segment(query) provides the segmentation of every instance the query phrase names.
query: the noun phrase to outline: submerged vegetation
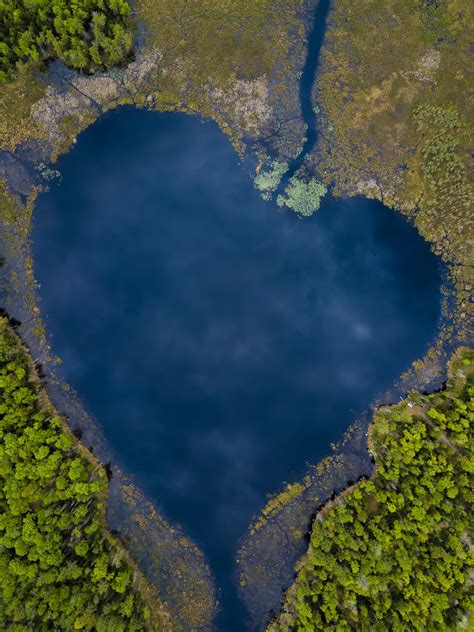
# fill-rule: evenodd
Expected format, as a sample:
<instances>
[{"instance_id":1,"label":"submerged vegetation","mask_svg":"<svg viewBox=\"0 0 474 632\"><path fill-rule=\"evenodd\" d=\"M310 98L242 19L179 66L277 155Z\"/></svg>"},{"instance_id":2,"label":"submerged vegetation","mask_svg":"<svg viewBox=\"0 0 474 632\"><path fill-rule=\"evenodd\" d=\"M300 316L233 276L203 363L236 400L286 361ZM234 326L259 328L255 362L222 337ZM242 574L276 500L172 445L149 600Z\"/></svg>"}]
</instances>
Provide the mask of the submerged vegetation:
<instances>
[{"instance_id":1,"label":"submerged vegetation","mask_svg":"<svg viewBox=\"0 0 474 632\"><path fill-rule=\"evenodd\" d=\"M285 190L285 195L280 194L277 198L277 204L281 207L285 206L301 216L310 216L319 209L321 200L327 192L327 188L314 177L307 181L295 174L290 180Z\"/></svg>"},{"instance_id":2,"label":"submerged vegetation","mask_svg":"<svg viewBox=\"0 0 474 632\"><path fill-rule=\"evenodd\" d=\"M148 629L165 629L160 620L161 607L147 592L154 614L141 596L141 588L145 585L138 571L134 570L123 548L106 529L104 509L107 491L107 478L103 468L70 434L45 397L28 355L4 317L0 322L0 617L2 629L53 629L111 631L128 631Z\"/></svg>"},{"instance_id":3,"label":"submerged vegetation","mask_svg":"<svg viewBox=\"0 0 474 632\"><path fill-rule=\"evenodd\" d=\"M412 394L400 404L381 409L375 416L370 432L369 447L376 460L375 472L371 478L351 488L335 501L328 504L315 518L308 554L300 561L296 583L290 590L280 618L269 627L269 631L358 630L438 630L472 629L472 595L471 591L473 510L471 479L474 468L472 422L474 415L474 351L464 350L457 353L451 364L449 382L444 391L431 395Z\"/></svg>"},{"instance_id":4,"label":"submerged vegetation","mask_svg":"<svg viewBox=\"0 0 474 632\"><path fill-rule=\"evenodd\" d=\"M41 0L34 2L22 0L5 0L0 3L0 82L13 77L19 67L33 63L40 63L56 58L60 59L72 68L89 71L100 70L124 62L129 55L132 43L130 7L126 0L77 0L73 3L62 0Z\"/></svg>"}]
</instances>

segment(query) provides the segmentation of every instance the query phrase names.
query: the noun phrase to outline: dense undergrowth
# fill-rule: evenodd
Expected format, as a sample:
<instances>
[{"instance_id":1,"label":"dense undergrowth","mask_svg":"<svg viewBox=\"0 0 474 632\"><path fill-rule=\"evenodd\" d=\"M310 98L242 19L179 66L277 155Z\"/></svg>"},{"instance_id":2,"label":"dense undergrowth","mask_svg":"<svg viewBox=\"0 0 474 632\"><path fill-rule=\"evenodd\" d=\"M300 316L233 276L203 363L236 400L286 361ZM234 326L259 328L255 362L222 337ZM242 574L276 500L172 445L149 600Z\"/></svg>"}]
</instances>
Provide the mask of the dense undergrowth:
<instances>
[{"instance_id":1,"label":"dense undergrowth","mask_svg":"<svg viewBox=\"0 0 474 632\"><path fill-rule=\"evenodd\" d=\"M270 627L271 632L294 630L300 632L358 630L387 631L472 629L472 596L470 575L473 561L471 539L474 526L472 516L474 456L472 437L472 422L474 418L474 351L462 350L452 360L447 389L432 395L413 393L398 405L381 409L375 416L369 438L369 446L376 460L376 469L371 479L359 483L321 511L314 522L309 551L300 563L297 581L289 591L283 613Z\"/></svg>"},{"instance_id":2,"label":"dense undergrowth","mask_svg":"<svg viewBox=\"0 0 474 632\"><path fill-rule=\"evenodd\" d=\"M124 61L129 55L132 43L130 7L126 0L76 0L72 2L61 0L38 0L31 2L24 0L3 0L0 4L0 82L13 77L19 66L26 64L39 63L58 58L73 68L88 71L101 70Z\"/></svg>"},{"instance_id":3,"label":"dense undergrowth","mask_svg":"<svg viewBox=\"0 0 474 632\"><path fill-rule=\"evenodd\" d=\"M10 630L91 630L115 632L162 628L158 621L158 604L152 616L140 593L141 577L131 566L125 552L106 530L104 509L107 490L107 480L104 470L66 430L64 424L46 399L27 353L3 317L0 326L0 628Z\"/></svg>"}]
</instances>

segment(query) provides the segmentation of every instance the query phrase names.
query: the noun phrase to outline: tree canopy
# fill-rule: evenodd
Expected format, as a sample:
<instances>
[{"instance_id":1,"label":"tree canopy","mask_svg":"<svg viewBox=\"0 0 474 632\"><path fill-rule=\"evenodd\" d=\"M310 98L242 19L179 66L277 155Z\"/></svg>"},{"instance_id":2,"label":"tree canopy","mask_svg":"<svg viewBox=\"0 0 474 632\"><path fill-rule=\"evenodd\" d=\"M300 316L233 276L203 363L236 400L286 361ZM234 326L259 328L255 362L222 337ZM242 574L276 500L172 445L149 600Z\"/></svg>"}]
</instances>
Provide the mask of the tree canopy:
<instances>
[{"instance_id":1,"label":"tree canopy","mask_svg":"<svg viewBox=\"0 0 474 632\"><path fill-rule=\"evenodd\" d=\"M369 445L376 459L376 469L371 479L359 483L318 514L314 523L308 554L301 561L296 583L289 591L282 615L268 630L272 632L295 631L299 632L360 630L377 632L473 629L470 575L472 571L472 474L474 470L472 423L474 416L474 351L465 351L456 356L451 368L450 384L443 392L428 396L414 393L403 403L379 411L371 428Z\"/></svg>"},{"instance_id":2,"label":"tree canopy","mask_svg":"<svg viewBox=\"0 0 474 632\"><path fill-rule=\"evenodd\" d=\"M86 71L101 70L124 61L130 53L132 42L130 14L130 7L126 0L0 0L0 81L11 78L19 66L33 62L41 63L56 58L60 59L73 68Z\"/></svg>"},{"instance_id":3,"label":"tree canopy","mask_svg":"<svg viewBox=\"0 0 474 632\"><path fill-rule=\"evenodd\" d=\"M105 504L107 481L103 468L92 460L69 433L42 393L26 351L10 328L5 318L0 320L0 627L9 630L93 630L99 632L131 632L135 630L160 629L157 612L153 618L137 587L137 573L133 571L123 548L109 533L105 524Z\"/></svg>"}]
</instances>

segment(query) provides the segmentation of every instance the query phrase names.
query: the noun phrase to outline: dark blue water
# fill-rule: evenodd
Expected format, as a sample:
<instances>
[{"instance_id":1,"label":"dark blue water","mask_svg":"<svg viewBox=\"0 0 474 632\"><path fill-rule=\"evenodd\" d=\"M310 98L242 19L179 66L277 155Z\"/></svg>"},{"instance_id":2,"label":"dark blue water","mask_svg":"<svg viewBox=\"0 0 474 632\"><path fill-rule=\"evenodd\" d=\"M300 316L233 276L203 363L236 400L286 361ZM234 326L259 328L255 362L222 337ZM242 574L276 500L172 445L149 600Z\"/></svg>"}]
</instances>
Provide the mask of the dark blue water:
<instances>
[{"instance_id":1,"label":"dark blue water","mask_svg":"<svg viewBox=\"0 0 474 632\"><path fill-rule=\"evenodd\" d=\"M325 199L319 213L304 221L261 200L225 137L215 126L181 114L159 114L125 108L105 116L80 136L76 147L58 162L64 181L38 200L33 226L34 260L46 323L53 336L53 349L63 360L62 371L100 422L121 460L170 519L181 523L207 554L222 592L221 630L242 630L243 612L235 597L231 576L235 549L253 514L264 504L266 494L303 474L306 462L316 463L360 411L395 380L413 359L422 355L435 334L440 309L438 264L428 247L404 219L375 201Z\"/></svg>"}]
</instances>

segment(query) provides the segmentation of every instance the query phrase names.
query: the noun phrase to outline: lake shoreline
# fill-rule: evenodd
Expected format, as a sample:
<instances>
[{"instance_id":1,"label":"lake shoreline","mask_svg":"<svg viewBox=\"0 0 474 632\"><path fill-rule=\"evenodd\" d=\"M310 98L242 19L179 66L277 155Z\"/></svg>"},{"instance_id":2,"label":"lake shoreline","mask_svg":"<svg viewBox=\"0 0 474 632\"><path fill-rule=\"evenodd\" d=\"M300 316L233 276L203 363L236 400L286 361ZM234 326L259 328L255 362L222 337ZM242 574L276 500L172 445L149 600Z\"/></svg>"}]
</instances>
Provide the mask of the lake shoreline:
<instances>
[{"instance_id":1,"label":"lake shoreline","mask_svg":"<svg viewBox=\"0 0 474 632\"><path fill-rule=\"evenodd\" d=\"M31 297L36 294L35 282L33 278L33 273L27 273L28 278L23 280L28 284L28 289L18 290L26 293L19 299L18 294L14 300L18 300L18 305L21 304L18 313L24 315L23 322L28 324L23 326L28 336L33 340L41 329L41 315L37 312L31 311L37 308L36 297L32 302ZM78 130L77 126L72 125L65 140L63 137L49 154L55 158L61 152L69 151L73 146ZM45 187L45 182L39 175L35 167L31 165L31 174L25 173L25 181L29 179L28 185L24 189L34 202L34 192L32 197L31 196L36 187L41 185ZM88 434L96 442L98 453L103 449L101 434L94 422L84 421L86 432L84 436L86 442L91 440L91 446L94 447L91 439L87 439ZM27 270L30 265L28 261L31 255L28 251L24 251L26 240L29 239L29 229L27 229L23 238L25 242L21 244L20 248L22 260L15 269L15 264L13 270L18 277L21 277L22 271ZM437 379L441 379L445 373L445 363L444 359L447 354L446 347L439 352L438 357L432 360L432 366L436 368L432 370L428 364L427 373L434 371L437 375ZM215 601L214 590L211 586L213 582L209 569L201 567L197 574L201 577L205 577L204 584L207 584L207 595L205 600L208 605L211 601ZM91 101L85 109L84 126L80 129L84 129L93 123L99 115L98 109ZM41 342L35 342L36 347L32 346L34 356L42 355L46 353L47 342L43 330L40 335ZM65 404L66 409L71 405L71 416L83 416L85 412L79 402ZM63 386L58 381L55 386L58 405L59 409L61 405L61 399L66 397L62 392ZM423 372L426 367L421 367L412 374L412 380L417 380L417 371L423 381ZM36 321L35 326L39 330L35 333L27 331L31 328L30 319L33 317ZM440 331L451 324L448 316L446 321L443 316L442 324L440 327ZM39 161L36 159L31 163L21 163L22 168L28 171L28 164L33 165ZM110 459L115 462L114 457L109 453L110 448L106 448L104 454L110 455ZM103 109L116 106L105 101ZM147 97L144 93L142 106L147 103ZM55 366L51 365L52 372L50 379L54 381L53 374ZM15 189L17 193L21 193L20 188L15 183ZM215 609L215 604L209 609L213 613ZM200 560L200 556L196 553L196 559ZM214 615L212 614L208 618L209 622ZM456 331L453 335L453 339L456 339ZM437 373L439 367L441 367L441 373ZM48 156L48 150L43 154ZM120 97L115 97L118 102ZM7 268L11 263L7 262ZM31 210L27 212L31 214ZM12 267L8 269L12 271ZM184 531L180 536L184 535Z\"/></svg>"}]
</instances>

